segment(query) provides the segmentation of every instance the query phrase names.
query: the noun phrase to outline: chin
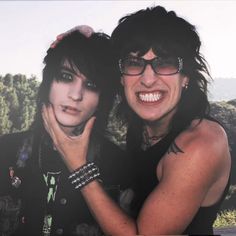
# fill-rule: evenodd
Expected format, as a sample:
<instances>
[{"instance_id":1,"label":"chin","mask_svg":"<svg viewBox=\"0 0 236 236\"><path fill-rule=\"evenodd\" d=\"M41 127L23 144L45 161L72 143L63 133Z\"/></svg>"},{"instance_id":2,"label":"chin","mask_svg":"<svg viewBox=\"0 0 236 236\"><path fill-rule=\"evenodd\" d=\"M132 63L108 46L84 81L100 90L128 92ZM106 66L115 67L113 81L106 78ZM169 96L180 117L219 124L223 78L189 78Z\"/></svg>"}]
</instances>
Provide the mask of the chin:
<instances>
[{"instance_id":1,"label":"chin","mask_svg":"<svg viewBox=\"0 0 236 236\"><path fill-rule=\"evenodd\" d=\"M81 124L79 123L80 124L76 123L63 123L59 122L59 123L62 127L69 128L75 128Z\"/></svg>"},{"instance_id":2,"label":"chin","mask_svg":"<svg viewBox=\"0 0 236 236\"><path fill-rule=\"evenodd\" d=\"M149 114L137 113L138 116L142 119L148 121L155 121L159 119L161 117L159 115L155 114Z\"/></svg>"},{"instance_id":3,"label":"chin","mask_svg":"<svg viewBox=\"0 0 236 236\"><path fill-rule=\"evenodd\" d=\"M146 117L142 118L143 120L150 123L155 122L159 119L157 118L147 118Z\"/></svg>"},{"instance_id":4,"label":"chin","mask_svg":"<svg viewBox=\"0 0 236 236\"><path fill-rule=\"evenodd\" d=\"M81 124L81 122L78 122L74 121L74 122L66 120L61 119L57 119L58 122L60 126L64 127L73 128L74 126L74 128Z\"/></svg>"}]
</instances>

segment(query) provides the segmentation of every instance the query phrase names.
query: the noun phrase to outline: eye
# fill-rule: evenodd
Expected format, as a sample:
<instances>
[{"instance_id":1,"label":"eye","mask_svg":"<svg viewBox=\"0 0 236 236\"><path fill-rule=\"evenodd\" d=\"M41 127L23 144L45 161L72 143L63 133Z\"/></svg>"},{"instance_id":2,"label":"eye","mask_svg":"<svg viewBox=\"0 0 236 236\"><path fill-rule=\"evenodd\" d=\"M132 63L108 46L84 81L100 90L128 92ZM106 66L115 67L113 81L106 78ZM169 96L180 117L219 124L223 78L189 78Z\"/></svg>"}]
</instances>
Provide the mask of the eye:
<instances>
[{"instance_id":1,"label":"eye","mask_svg":"<svg viewBox=\"0 0 236 236\"><path fill-rule=\"evenodd\" d=\"M159 59L158 63L160 67L172 66L174 67L178 66L178 58L170 57L162 57L164 58L159 58Z\"/></svg>"},{"instance_id":2,"label":"eye","mask_svg":"<svg viewBox=\"0 0 236 236\"><path fill-rule=\"evenodd\" d=\"M59 73L58 81L59 79L59 81L68 82L72 82L73 80L73 75L67 72L63 72L63 71Z\"/></svg>"},{"instance_id":3,"label":"eye","mask_svg":"<svg viewBox=\"0 0 236 236\"><path fill-rule=\"evenodd\" d=\"M128 58L126 61L126 66L132 66L130 67L135 66L142 66L142 60L139 59L141 58Z\"/></svg>"},{"instance_id":4,"label":"eye","mask_svg":"<svg viewBox=\"0 0 236 236\"><path fill-rule=\"evenodd\" d=\"M96 83L91 80L86 79L85 84L86 88L87 88L91 90L97 90L97 86Z\"/></svg>"}]
</instances>

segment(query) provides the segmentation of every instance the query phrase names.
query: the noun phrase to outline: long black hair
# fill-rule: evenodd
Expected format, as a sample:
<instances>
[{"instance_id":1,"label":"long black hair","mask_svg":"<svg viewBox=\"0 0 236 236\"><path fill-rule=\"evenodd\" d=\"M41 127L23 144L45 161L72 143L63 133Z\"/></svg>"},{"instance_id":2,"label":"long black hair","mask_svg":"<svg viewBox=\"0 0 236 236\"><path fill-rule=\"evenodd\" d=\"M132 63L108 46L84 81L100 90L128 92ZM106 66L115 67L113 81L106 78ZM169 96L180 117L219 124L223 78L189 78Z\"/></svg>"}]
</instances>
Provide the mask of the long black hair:
<instances>
[{"instance_id":1,"label":"long black hair","mask_svg":"<svg viewBox=\"0 0 236 236\"><path fill-rule=\"evenodd\" d=\"M100 93L99 102L96 114L96 120L94 128L97 132L102 133L106 127L109 111L113 104L113 98L115 94L116 84L117 79L113 79L118 75L114 67L115 63L111 48L111 45L109 36L103 33L94 33L89 37L87 37L79 31L74 31L64 36L54 47L48 49L47 54L44 59L43 79L39 89L37 101L37 111L35 120L32 126L33 131L41 132L44 128L41 113L42 105L48 103L49 95L52 82L57 79L58 72L66 59L70 63L72 68L77 67L81 73L83 73L87 78L95 83Z\"/></svg>"},{"instance_id":2,"label":"long black hair","mask_svg":"<svg viewBox=\"0 0 236 236\"><path fill-rule=\"evenodd\" d=\"M174 11L166 11L166 9L160 6L156 6L138 11L121 18L118 25L114 30L111 36L112 43L116 56L116 68L118 71L118 60L128 55L132 52L138 52L139 55L144 55L148 50L152 49L156 55L165 53L183 58L183 69L181 72L189 78L189 82L188 89L183 92L176 112L170 124L170 131L178 132L190 125L191 121L196 118L203 119L209 112L209 102L207 96L207 81L211 79L206 62L200 51L201 42L195 27L191 24L182 18L177 16ZM143 129L136 128L142 126L142 121L130 108L126 101L122 85L119 90L122 100L119 106L117 114L128 122L130 127L133 126L136 138L141 136L140 131Z\"/></svg>"}]
</instances>

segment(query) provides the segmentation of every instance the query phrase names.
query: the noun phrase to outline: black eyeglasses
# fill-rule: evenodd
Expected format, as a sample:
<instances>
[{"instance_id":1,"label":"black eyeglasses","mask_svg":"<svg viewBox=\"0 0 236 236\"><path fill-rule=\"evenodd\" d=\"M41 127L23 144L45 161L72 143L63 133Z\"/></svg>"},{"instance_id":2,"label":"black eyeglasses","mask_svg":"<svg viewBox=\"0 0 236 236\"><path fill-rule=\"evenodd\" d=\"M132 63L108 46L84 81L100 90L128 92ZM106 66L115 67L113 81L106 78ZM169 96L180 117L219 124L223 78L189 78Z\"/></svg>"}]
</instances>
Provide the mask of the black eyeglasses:
<instances>
[{"instance_id":1,"label":"black eyeglasses","mask_svg":"<svg viewBox=\"0 0 236 236\"><path fill-rule=\"evenodd\" d=\"M159 75L173 75L179 73L183 68L183 62L182 58L178 57L156 57L150 60L147 60L143 58L139 57L129 56L129 57L122 59L119 60L119 64L120 72L124 75L135 76L140 75L144 72L147 65L151 65L152 68L155 73Z\"/></svg>"}]
</instances>

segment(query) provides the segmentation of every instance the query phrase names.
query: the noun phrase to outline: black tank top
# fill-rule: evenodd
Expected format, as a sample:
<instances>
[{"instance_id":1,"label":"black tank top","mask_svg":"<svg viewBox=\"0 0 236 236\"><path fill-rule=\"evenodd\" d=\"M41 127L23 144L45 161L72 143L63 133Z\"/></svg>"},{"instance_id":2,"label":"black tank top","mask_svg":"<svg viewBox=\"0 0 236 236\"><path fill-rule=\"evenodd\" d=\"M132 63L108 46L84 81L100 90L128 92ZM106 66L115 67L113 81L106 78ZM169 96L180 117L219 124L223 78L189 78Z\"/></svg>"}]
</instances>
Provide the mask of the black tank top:
<instances>
[{"instance_id":1,"label":"black tank top","mask_svg":"<svg viewBox=\"0 0 236 236\"><path fill-rule=\"evenodd\" d=\"M133 160L135 164L136 168L136 178L134 188L135 194L135 198L132 204L132 209L136 218L146 198L151 192L159 183L159 182L156 176L156 168L159 162L168 149L171 144L178 135L173 133L168 135L159 142L154 145L146 150L136 149L133 153ZM207 207L200 207L198 211L194 217L192 221L187 227L183 233L184 234L203 234L208 235L213 234L213 228L212 226L216 218L216 216L221 204L225 197L227 193L229 186L229 180L227 185L222 196L219 201L211 206Z\"/></svg>"}]
</instances>

